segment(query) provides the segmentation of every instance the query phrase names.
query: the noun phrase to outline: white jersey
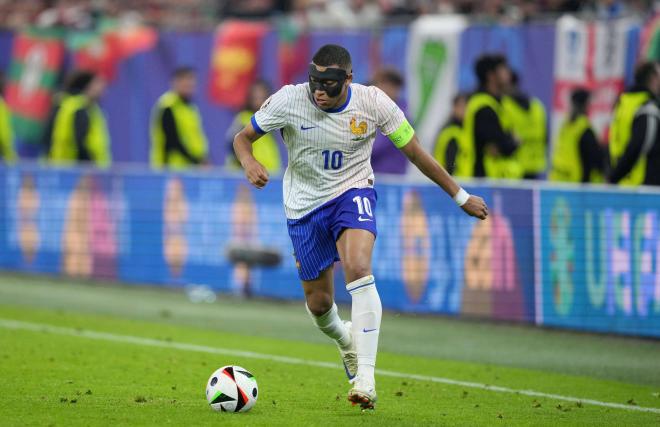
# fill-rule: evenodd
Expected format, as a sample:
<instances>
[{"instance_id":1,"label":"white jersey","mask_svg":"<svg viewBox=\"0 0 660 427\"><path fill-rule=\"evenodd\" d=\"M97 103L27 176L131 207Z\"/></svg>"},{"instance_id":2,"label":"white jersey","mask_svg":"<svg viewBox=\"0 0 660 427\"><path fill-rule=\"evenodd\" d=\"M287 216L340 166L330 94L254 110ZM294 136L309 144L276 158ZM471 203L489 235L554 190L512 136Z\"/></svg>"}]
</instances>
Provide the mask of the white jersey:
<instances>
[{"instance_id":1,"label":"white jersey","mask_svg":"<svg viewBox=\"0 0 660 427\"><path fill-rule=\"evenodd\" d=\"M287 85L271 96L255 114L252 121L256 130L265 133L281 128L288 153L288 166L284 175L284 205L287 218L298 219L351 188L371 187L374 183L374 176L370 161L374 139L378 128L385 136L395 132L405 121L404 113L383 91L375 87L351 83L346 103L335 110L322 110L315 104L307 83L295 85Z\"/></svg>"}]
</instances>

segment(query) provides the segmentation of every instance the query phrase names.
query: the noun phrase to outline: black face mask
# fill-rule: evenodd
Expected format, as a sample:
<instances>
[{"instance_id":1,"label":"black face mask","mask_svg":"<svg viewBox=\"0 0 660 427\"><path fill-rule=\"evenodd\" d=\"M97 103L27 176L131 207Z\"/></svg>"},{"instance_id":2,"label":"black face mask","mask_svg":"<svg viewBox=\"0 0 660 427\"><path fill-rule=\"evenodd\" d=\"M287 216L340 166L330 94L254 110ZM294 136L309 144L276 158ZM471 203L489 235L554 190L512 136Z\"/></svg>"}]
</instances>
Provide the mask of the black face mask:
<instances>
[{"instance_id":1,"label":"black face mask","mask_svg":"<svg viewBox=\"0 0 660 427\"><path fill-rule=\"evenodd\" d=\"M345 70L336 68L328 68L322 72L317 70L316 66L313 64L309 64L309 85L312 95L316 90L325 92L329 97L334 98L339 95L348 76Z\"/></svg>"}]
</instances>

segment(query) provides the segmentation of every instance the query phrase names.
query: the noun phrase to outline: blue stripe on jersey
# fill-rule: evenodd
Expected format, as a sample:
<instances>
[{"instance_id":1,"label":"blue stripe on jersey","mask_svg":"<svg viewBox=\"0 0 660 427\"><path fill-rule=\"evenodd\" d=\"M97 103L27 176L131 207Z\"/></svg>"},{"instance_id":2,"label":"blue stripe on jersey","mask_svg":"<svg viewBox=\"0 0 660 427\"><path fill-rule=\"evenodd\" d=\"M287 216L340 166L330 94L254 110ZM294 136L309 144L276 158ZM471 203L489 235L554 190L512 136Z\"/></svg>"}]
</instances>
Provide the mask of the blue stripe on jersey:
<instances>
[{"instance_id":1,"label":"blue stripe on jersey","mask_svg":"<svg viewBox=\"0 0 660 427\"><path fill-rule=\"evenodd\" d=\"M257 133L261 134L265 134L267 132L264 132L258 124L256 120L254 114L251 118L251 122L253 127Z\"/></svg>"}]
</instances>

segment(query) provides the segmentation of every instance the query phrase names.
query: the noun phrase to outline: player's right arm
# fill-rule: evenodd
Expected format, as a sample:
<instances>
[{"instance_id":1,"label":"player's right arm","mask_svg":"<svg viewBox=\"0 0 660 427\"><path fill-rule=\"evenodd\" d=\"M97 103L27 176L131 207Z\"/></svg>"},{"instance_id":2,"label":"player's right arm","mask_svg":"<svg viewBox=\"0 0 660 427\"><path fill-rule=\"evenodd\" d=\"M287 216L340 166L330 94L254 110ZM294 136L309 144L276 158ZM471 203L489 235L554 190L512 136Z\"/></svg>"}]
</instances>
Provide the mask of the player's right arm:
<instances>
[{"instance_id":1,"label":"player's right arm","mask_svg":"<svg viewBox=\"0 0 660 427\"><path fill-rule=\"evenodd\" d=\"M250 183L259 189L264 187L268 181L269 177L265 167L258 162L254 156L252 150L252 144L263 135L254 130L252 123L248 123L244 128L235 135L233 145L234 151L238 160L245 171L245 174Z\"/></svg>"},{"instance_id":2,"label":"player's right arm","mask_svg":"<svg viewBox=\"0 0 660 427\"><path fill-rule=\"evenodd\" d=\"M274 130L283 128L287 126L288 113L287 110L290 97L291 86L285 86L278 91L266 100L260 108L252 117L250 121L234 138L233 147L237 158L244 170L247 178L256 188L263 188L268 181L268 174L264 166L259 163L253 155L252 150L252 144L263 135Z\"/></svg>"}]
</instances>

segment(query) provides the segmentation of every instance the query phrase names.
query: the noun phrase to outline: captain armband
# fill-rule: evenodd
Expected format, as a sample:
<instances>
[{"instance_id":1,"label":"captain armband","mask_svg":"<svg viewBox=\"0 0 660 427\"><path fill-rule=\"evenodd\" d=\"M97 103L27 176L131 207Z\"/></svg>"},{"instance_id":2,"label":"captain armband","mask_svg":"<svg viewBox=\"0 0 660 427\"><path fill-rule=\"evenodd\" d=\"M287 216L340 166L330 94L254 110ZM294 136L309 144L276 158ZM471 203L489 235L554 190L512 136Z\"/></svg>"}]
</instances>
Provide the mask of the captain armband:
<instances>
[{"instance_id":1,"label":"captain armband","mask_svg":"<svg viewBox=\"0 0 660 427\"><path fill-rule=\"evenodd\" d=\"M397 130L386 136L388 137L394 145L398 148L402 148L410 142L415 132L413 128L408 121L404 119L404 120Z\"/></svg>"}]
</instances>

